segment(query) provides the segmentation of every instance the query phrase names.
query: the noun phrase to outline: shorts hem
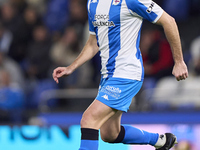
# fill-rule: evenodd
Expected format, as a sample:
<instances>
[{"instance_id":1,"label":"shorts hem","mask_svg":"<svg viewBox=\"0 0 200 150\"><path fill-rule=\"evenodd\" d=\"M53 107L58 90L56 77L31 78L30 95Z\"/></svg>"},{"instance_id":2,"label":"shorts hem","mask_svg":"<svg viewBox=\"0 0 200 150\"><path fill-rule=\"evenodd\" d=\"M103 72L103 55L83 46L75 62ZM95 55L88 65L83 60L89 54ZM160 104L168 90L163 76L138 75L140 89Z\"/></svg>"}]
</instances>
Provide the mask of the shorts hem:
<instances>
[{"instance_id":1,"label":"shorts hem","mask_svg":"<svg viewBox=\"0 0 200 150\"><path fill-rule=\"evenodd\" d=\"M97 100L101 102L109 107L120 111L127 112L129 110L127 109L122 109L118 107L115 107L108 103L106 103L106 101L95 98Z\"/></svg>"}]
</instances>

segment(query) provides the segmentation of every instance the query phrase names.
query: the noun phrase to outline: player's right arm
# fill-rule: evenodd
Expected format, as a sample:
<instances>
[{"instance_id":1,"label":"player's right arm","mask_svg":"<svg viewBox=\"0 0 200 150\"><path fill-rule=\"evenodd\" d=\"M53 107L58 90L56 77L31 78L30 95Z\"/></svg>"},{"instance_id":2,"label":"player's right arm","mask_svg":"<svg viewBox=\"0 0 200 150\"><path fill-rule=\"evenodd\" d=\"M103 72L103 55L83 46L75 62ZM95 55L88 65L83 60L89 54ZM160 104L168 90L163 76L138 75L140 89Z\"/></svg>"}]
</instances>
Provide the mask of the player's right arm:
<instances>
[{"instance_id":1,"label":"player's right arm","mask_svg":"<svg viewBox=\"0 0 200 150\"><path fill-rule=\"evenodd\" d=\"M171 47L172 52L175 64L172 72L178 81L181 80L186 79L188 76L188 72L187 67L183 59L182 49L180 39L179 33L175 20L169 15L159 6L154 2L151 0L126 0L127 2L128 8L143 18L153 23L155 23L161 25L164 29L165 34L169 43Z\"/></svg>"},{"instance_id":2,"label":"player's right arm","mask_svg":"<svg viewBox=\"0 0 200 150\"><path fill-rule=\"evenodd\" d=\"M95 55L99 50L98 46L97 45L97 40L95 35L92 35L90 34L89 38L80 54L79 55L72 64L66 67L60 67L56 68L53 72L53 79L57 82L55 83L59 83L59 80L58 80L60 77L67 76L71 74L79 67L89 60L95 56Z\"/></svg>"}]
</instances>

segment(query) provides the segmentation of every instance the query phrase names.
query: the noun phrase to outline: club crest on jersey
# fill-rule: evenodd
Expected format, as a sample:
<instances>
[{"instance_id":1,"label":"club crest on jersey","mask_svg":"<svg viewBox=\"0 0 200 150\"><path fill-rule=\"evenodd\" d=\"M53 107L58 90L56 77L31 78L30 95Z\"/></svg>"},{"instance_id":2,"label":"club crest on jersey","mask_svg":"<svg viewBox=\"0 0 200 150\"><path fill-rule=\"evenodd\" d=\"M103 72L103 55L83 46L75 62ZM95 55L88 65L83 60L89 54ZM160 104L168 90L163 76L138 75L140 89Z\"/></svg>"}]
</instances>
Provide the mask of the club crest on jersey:
<instances>
[{"instance_id":1,"label":"club crest on jersey","mask_svg":"<svg viewBox=\"0 0 200 150\"><path fill-rule=\"evenodd\" d=\"M118 5L120 2L120 0L113 0L113 5Z\"/></svg>"}]
</instances>

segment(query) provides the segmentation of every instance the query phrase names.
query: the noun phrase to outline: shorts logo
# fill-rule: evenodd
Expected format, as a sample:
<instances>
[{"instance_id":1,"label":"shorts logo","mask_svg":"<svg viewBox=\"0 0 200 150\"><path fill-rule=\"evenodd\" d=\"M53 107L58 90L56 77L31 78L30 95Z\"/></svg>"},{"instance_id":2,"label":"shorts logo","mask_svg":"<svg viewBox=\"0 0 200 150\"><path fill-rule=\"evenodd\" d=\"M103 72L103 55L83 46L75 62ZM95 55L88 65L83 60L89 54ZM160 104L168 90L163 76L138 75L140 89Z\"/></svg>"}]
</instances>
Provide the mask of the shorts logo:
<instances>
[{"instance_id":1,"label":"shorts logo","mask_svg":"<svg viewBox=\"0 0 200 150\"><path fill-rule=\"evenodd\" d=\"M153 1L146 11L147 13L151 13L155 3Z\"/></svg>"},{"instance_id":2,"label":"shorts logo","mask_svg":"<svg viewBox=\"0 0 200 150\"><path fill-rule=\"evenodd\" d=\"M101 91L102 92L106 93L107 94L112 97L117 98L119 98L122 91L118 88L111 86L107 85L107 86L102 88ZM106 100L105 96L105 95L101 97L104 97Z\"/></svg>"},{"instance_id":3,"label":"shorts logo","mask_svg":"<svg viewBox=\"0 0 200 150\"><path fill-rule=\"evenodd\" d=\"M113 0L113 5L118 5L120 2L120 0Z\"/></svg>"},{"instance_id":4,"label":"shorts logo","mask_svg":"<svg viewBox=\"0 0 200 150\"><path fill-rule=\"evenodd\" d=\"M104 99L109 100L108 98L108 94L107 96L106 94L102 96Z\"/></svg>"},{"instance_id":5,"label":"shorts logo","mask_svg":"<svg viewBox=\"0 0 200 150\"><path fill-rule=\"evenodd\" d=\"M106 89L109 91L111 91L115 93L121 93L121 90L118 88L116 88L112 86L107 85L109 86L106 86Z\"/></svg>"}]
</instances>

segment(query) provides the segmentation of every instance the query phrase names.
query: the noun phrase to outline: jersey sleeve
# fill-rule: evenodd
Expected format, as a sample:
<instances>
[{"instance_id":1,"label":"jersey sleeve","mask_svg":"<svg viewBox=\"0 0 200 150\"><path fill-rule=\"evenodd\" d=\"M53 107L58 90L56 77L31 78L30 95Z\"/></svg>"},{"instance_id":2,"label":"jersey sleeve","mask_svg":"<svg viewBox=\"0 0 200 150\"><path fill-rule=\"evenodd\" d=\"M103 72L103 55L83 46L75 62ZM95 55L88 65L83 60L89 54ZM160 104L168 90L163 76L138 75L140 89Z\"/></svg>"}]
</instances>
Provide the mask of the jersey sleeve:
<instances>
[{"instance_id":1,"label":"jersey sleeve","mask_svg":"<svg viewBox=\"0 0 200 150\"><path fill-rule=\"evenodd\" d=\"M93 35L96 35L94 29L94 27L92 23L92 19L88 11L88 17L89 29L89 33Z\"/></svg>"},{"instance_id":2,"label":"jersey sleeve","mask_svg":"<svg viewBox=\"0 0 200 150\"><path fill-rule=\"evenodd\" d=\"M156 23L163 13L163 9L161 7L151 0L126 0L128 9L129 9L132 14L134 14L138 15L143 18L153 23Z\"/></svg>"}]
</instances>

